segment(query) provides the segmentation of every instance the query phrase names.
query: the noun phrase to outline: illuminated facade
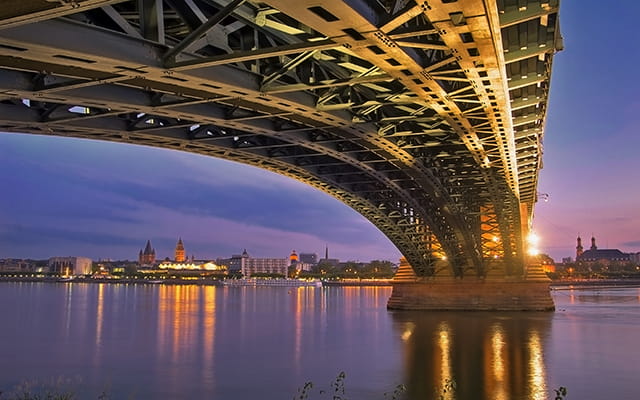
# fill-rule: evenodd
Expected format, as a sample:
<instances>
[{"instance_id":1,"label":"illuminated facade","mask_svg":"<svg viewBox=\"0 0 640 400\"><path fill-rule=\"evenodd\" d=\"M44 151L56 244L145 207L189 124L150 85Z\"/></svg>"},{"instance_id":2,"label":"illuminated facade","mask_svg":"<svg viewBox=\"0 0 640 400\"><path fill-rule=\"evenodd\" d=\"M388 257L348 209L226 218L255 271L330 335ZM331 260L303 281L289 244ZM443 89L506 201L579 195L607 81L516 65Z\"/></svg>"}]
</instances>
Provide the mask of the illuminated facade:
<instances>
[{"instance_id":1,"label":"illuminated facade","mask_svg":"<svg viewBox=\"0 0 640 400\"><path fill-rule=\"evenodd\" d=\"M212 262L208 262L200 264L194 263L178 263L164 262L159 265L159 269L184 270L191 270L214 271L226 271L227 268Z\"/></svg>"},{"instance_id":2,"label":"illuminated facade","mask_svg":"<svg viewBox=\"0 0 640 400\"><path fill-rule=\"evenodd\" d=\"M291 266L296 265L298 264L299 260L299 258L295 250L293 250L289 258L290 264Z\"/></svg>"},{"instance_id":3,"label":"illuminated facade","mask_svg":"<svg viewBox=\"0 0 640 400\"><path fill-rule=\"evenodd\" d=\"M92 260L85 257L53 257L48 260L48 266L49 272L58 273L62 275L87 275L91 273Z\"/></svg>"},{"instance_id":4,"label":"illuminated facade","mask_svg":"<svg viewBox=\"0 0 640 400\"><path fill-rule=\"evenodd\" d=\"M255 274L277 274L287 276L288 268L290 260L286 258L251 258L245 248L242 254L238 255L234 255L229 259L219 261L219 264L227 264L230 272L241 272L243 276L248 278Z\"/></svg>"},{"instance_id":5,"label":"illuminated facade","mask_svg":"<svg viewBox=\"0 0 640 400\"><path fill-rule=\"evenodd\" d=\"M546 273L554 273L556 272L555 263L553 259L547 255L543 254L539 254L541 255L538 255L538 259L543 271Z\"/></svg>"},{"instance_id":6,"label":"illuminated facade","mask_svg":"<svg viewBox=\"0 0 640 400\"><path fill-rule=\"evenodd\" d=\"M144 249L145 250L140 250L139 254L138 261L140 265L152 265L155 263L156 257L155 249L153 249L151 245L150 240L148 240Z\"/></svg>"},{"instance_id":7,"label":"illuminated facade","mask_svg":"<svg viewBox=\"0 0 640 400\"><path fill-rule=\"evenodd\" d=\"M255 274L277 274L285 276L287 275L288 267L288 260L285 258L249 258L251 257L245 259L245 264L242 272L245 277L249 277Z\"/></svg>"},{"instance_id":8,"label":"illuminated facade","mask_svg":"<svg viewBox=\"0 0 640 400\"><path fill-rule=\"evenodd\" d=\"M175 259L176 263L184 263L186 259L184 246L182 241L181 238L180 238L176 246L175 251Z\"/></svg>"}]
</instances>

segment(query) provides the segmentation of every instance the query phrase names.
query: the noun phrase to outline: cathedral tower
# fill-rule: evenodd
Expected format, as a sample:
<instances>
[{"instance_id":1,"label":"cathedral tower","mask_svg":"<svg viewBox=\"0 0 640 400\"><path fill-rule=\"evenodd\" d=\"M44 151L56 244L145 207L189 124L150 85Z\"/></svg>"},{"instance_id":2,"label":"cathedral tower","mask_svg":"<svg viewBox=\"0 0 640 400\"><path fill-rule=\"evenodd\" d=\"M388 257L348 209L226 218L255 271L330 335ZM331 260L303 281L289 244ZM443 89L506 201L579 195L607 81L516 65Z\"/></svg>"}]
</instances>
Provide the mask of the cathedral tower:
<instances>
[{"instance_id":1,"label":"cathedral tower","mask_svg":"<svg viewBox=\"0 0 640 400\"><path fill-rule=\"evenodd\" d=\"M182 263L186 261L184 245L180 237L179 240L176 246L175 251L175 261L178 263Z\"/></svg>"},{"instance_id":2,"label":"cathedral tower","mask_svg":"<svg viewBox=\"0 0 640 400\"><path fill-rule=\"evenodd\" d=\"M151 265L155 263L155 251L152 247L150 243L150 240L148 240L144 249L145 250L140 250L139 255L139 264L142 265Z\"/></svg>"}]
</instances>

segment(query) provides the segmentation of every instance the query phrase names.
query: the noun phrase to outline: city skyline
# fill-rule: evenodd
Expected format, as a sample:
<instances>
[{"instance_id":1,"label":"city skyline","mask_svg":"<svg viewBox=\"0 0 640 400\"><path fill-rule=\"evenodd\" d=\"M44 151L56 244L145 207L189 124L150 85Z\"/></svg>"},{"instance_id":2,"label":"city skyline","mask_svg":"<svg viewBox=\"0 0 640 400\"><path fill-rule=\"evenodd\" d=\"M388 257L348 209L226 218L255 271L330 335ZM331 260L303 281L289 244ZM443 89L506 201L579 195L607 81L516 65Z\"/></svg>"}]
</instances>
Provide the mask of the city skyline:
<instances>
[{"instance_id":1,"label":"city skyline","mask_svg":"<svg viewBox=\"0 0 640 400\"><path fill-rule=\"evenodd\" d=\"M144 246L139 249L138 256L152 254L155 258L155 262L161 262L165 260L177 260L176 254L177 249L175 244L174 248L166 251L167 255L163 257L163 249L157 251L151 240L147 240ZM279 256L276 258L290 258L294 253L297 256L301 254L312 254L319 259L324 259L325 257L319 257L319 253L314 251L299 251L294 248L290 252L283 256ZM245 252L254 257L263 257L259 254L255 254L248 248L243 247L238 251L220 256L215 258L228 258L228 256L235 256ZM188 242L179 237L178 242L183 244L183 251L184 249L186 259L203 260L203 258L198 258L195 254L191 254L188 249ZM328 247L326 250L327 254L329 253Z\"/></svg>"},{"instance_id":2,"label":"city skyline","mask_svg":"<svg viewBox=\"0 0 640 400\"><path fill-rule=\"evenodd\" d=\"M129 145L66 138L2 133L0 137L0 182L6 190L0 201L0 257L39 257L68 254L99 258L132 258L148 238L159 248L173 246L178 235L193 244L186 251L205 258L236 253L246 247L267 258L297 249L321 252L326 243L336 258L361 260L386 259L397 263L400 253L373 225L344 204L309 186L256 168L187 153ZM560 16L565 50L555 56L544 142L544 155L538 190L549 201L536 204L533 228L542 238L540 249L558 261L565 257L575 257L575 237L597 237L600 248L617 248L625 252L640 252L640 210L637 206L640 135L636 132L640 121L640 102L636 99L639 83L622 79L640 57L639 52L623 51L636 46L637 33L633 21L640 4L619 1L604 8L595 6L596 2L562 2ZM593 27L605 24L607 35L592 35ZM624 61L607 55L607 51L624 53Z\"/></svg>"}]
</instances>

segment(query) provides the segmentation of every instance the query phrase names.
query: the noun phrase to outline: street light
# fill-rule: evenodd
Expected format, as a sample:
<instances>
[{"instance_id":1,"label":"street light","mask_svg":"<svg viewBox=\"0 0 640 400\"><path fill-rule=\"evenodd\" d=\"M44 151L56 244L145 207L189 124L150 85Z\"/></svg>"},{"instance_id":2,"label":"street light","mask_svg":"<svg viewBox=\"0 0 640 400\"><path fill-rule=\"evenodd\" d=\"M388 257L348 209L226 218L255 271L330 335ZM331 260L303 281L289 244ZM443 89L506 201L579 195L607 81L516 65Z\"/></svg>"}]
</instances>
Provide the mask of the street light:
<instances>
[{"instance_id":1,"label":"street light","mask_svg":"<svg viewBox=\"0 0 640 400\"><path fill-rule=\"evenodd\" d=\"M535 194L537 194L537 198L539 199L541 198L544 202L548 202L550 197L548 193L541 193L539 192Z\"/></svg>"}]
</instances>

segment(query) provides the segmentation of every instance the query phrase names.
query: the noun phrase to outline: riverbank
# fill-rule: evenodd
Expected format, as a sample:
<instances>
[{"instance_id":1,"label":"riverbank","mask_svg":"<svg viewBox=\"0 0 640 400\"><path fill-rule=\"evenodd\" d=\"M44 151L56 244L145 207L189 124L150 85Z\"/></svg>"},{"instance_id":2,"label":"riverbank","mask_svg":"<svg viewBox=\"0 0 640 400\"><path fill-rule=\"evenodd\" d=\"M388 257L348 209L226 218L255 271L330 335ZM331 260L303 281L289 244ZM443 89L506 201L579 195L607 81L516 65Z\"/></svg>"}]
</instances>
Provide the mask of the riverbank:
<instances>
[{"instance_id":1,"label":"riverbank","mask_svg":"<svg viewBox=\"0 0 640 400\"><path fill-rule=\"evenodd\" d=\"M102 278L80 277L69 278L36 276L0 276L0 282L4 281L9 282L35 282L58 283L94 283L117 284L180 285L202 285L225 286L308 286L312 287L329 286L391 286L390 279L365 280L315 281L301 281L286 279L241 279L237 280L231 279L224 280L218 279L170 279L172 278L155 280L149 279L125 278Z\"/></svg>"},{"instance_id":2,"label":"riverbank","mask_svg":"<svg viewBox=\"0 0 640 400\"><path fill-rule=\"evenodd\" d=\"M215 279L182 279L174 278L154 280L150 279L128 278L103 278L81 277L67 278L43 276L6 276L0 276L0 282L35 282L58 283L95 283L118 284L135 284L156 285L160 284L175 285L202 285L225 286L225 280ZM584 279L566 280L560 280L552 281L550 285L552 290L563 290L580 288L599 287L629 287L640 286L640 279ZM378 287L391 286L392 279L346 279L340 280L322 281L322 287ZM269 280L263 280L260 286L269 286ZM275 279L272 286L282 286L282 284Z\"/></svg>"},{"instance_id":3,"label":"riverbank","mask_svg":"<svg viewBox=\"0 0 640 400\"><path fill-rule=\"evenodd\" d=\"M33 276L0 276L0 282L33 282L56 283L93 283L116 284L143 284L156 285L160 284L181 285L207 285L222 286L222 280L202 279L164 279L158 280L127 278L95 278L79 277L69 278Z\"/></svg>"},{"instance_id":4,"label":"riverbank","mask_svg":"<svg viewBox=\"0 0 640 400\"><path fill-rule=\"evenodd\" d=\"M552 281L551 286L552 290L561 290L598 287L631 287L640 286L640 279L582 279L578 280L562 280Z\"/></svg>"},{"instance_id":5,"label":"riverbank","mask_svg":"<svg viewBox=\"0 0 640 400\"><path fill-rule=\"evenodd\" d=\"M343 280L339 280L323 281L323 286L340 286L344 287L355 286L391 286L392 279L345 279Z\"/></svg>"}]
</instances>

